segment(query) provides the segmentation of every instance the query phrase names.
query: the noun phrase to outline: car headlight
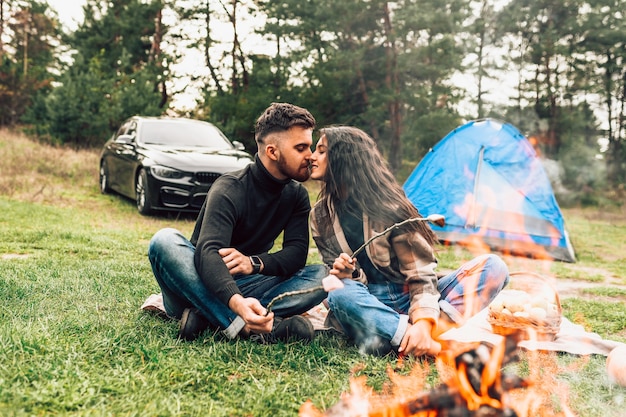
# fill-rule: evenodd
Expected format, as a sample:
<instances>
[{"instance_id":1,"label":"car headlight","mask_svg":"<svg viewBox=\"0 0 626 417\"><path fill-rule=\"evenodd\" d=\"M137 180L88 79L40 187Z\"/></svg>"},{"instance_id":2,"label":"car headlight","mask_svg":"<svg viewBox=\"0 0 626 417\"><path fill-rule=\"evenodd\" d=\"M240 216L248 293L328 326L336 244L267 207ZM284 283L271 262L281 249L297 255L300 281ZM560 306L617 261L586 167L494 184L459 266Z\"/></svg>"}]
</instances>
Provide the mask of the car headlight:
<instances>
[{"instance_id":1,"label":"car headlight","mask_svg":"<svg viewBox=\"0 0 626 417\"><path fill-rule=\"evenodd\" d=\"M150 167L152 175L159 178L166 179L180 179L185 177L185 173L181 171L174 169L162 166L157 165Z\"/></svg>"}]
</instances>

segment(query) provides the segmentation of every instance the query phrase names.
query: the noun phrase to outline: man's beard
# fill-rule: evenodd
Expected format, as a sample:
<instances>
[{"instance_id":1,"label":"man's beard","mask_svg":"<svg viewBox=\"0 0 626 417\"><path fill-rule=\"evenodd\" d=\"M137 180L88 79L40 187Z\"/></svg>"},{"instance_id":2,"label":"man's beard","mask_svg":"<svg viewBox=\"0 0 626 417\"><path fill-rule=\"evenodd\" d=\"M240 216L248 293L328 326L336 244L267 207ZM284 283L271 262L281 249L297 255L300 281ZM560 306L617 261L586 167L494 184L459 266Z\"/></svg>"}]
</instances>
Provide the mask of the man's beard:
<instances>
[{"instance_id":1,"label":"man's beard","mask_svg":"<svg viewBox=\"0 0 626 417\"><path fill-rule=\"evenodd\" d=\"M279 156L278 163L278 168L281 173L286 176L290 178L300 182L304 182L308 180L310 176L310 171L308 165L304 168L299 167L299 169L293 169L286 165L286 160Z\"/></svg>"}]
</instances>

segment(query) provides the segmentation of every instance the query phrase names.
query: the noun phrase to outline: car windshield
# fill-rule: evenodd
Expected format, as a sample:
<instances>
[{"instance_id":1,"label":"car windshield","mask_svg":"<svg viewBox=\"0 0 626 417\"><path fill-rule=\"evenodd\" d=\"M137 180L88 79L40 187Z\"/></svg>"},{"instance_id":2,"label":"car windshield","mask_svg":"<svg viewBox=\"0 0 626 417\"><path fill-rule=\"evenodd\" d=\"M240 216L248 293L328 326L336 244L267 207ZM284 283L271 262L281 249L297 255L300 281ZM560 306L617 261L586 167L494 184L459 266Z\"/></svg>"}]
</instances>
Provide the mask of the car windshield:
<instances>
[{"instance_id":1,"label":"car windshield","mask_svg":"<svg viewBox=\"0 0 626 417\"><path fill-rule=\"evenodd\" d=\"M218 128L211 124L197 121L190 121L174 120L170 121L162 120L157 121L147 121L142 124L140 132L140 139L143 143L150 144L164 145L186 147L205 147L217 149L233 149L232 145L225 136Z\"/></svg>"}]
</instances>

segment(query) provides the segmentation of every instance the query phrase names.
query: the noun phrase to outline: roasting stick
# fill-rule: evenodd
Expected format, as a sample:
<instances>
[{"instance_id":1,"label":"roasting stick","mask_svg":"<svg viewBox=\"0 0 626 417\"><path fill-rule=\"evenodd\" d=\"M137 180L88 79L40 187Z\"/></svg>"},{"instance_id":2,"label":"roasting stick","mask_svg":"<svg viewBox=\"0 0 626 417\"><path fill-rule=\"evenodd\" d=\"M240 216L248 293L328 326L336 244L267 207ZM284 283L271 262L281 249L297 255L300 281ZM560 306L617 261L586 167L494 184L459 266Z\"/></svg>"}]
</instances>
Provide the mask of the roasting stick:
<instances>
[{"instance_id":1,"label":"roasting stick","mask_svg":"<svg viewBox=\"0 0 626 417\"><path fill-rule=\"evenodd\" d=\"M394 224L377 234L373 236L351 254L350 258L352 259L365 249L372 241L388 233L397 228L413 222L426 221L443 227L445 223L445 219L443 215L437 214L432 214L426 217L412 218ZM313 287L308 289L285 292L275 297L268 303L266 315L270 313L274 304L279 301L290 296L301 295L323 290L328 292L341 287L336 281L339 278L329 275L323 281L325 285ZM336 278L333 281L331 277Z\"/></svg>"}]
</instances>

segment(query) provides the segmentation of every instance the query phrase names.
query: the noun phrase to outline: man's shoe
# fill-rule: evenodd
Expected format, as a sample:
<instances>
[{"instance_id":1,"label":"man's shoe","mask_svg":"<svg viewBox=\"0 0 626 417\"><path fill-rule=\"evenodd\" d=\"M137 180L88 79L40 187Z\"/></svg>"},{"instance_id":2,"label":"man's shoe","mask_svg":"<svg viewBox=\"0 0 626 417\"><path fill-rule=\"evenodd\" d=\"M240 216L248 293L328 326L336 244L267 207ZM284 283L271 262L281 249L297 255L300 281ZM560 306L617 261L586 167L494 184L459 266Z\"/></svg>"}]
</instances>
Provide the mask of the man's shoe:
<instances>
[{"instance_id":1,"label":"man's shoe","mask_svg":"<svg viewBox=\"0 0 626 417\"><path fill-rule=\"evenodd\" d=\"M179 331L178 338L188 341L193 341L205 330L209 327L209 321L200 313L198 309L186 308L183 312L179 326Z\"/></svg>"},{"instance_id":2,"label":"man's shoe","mask_svg":"<svg viewBox=\"0 0 626 417\"><path fill-rule=\"evenodd\" d=\"M305 342L310 342L315 336L315 329L309 320L301 316L293 316L285 319L278 317L274 317L274 326L272 329L271 333L256 333L250 336L250 340L260 343L265 345L275 343L280 340L285 342L289 340L301 340Z\"/></svg>"},{"instance_id":3,"label":"man's shoe","mask_svg":"<svg viewBox=\"0 0 626 417\"><path fill-rule=\"evenodd\" d=\"M300 340L307 342L311 341L315 336L315 332L312 323L307 319L301 316L296 315L285 319L278 317L274 317L274 325L270 334L256 334L251 336L251 340L254 340L260 343L267 344L276 343L277 341Z\"/></svg>"},{"instance_id":4,"label":"man's shoe","mask_svg":"<svg viewBox=\"0 0 626 417\"><path fill-rule=\"evenodd\" d=\"M272 332L275 338L279 340L286 341L290 339L295 339L310 342L315 336L315 332L311 321L301 316L298 315L283 319L278 323L275 326Z\"/></svg>"}]
</instances>

